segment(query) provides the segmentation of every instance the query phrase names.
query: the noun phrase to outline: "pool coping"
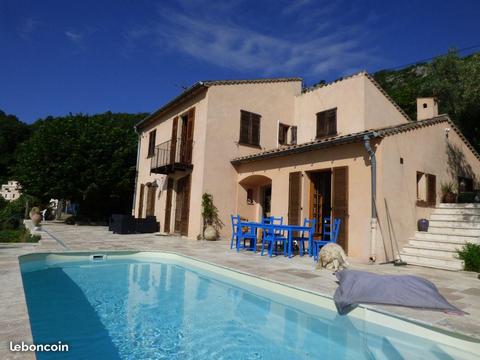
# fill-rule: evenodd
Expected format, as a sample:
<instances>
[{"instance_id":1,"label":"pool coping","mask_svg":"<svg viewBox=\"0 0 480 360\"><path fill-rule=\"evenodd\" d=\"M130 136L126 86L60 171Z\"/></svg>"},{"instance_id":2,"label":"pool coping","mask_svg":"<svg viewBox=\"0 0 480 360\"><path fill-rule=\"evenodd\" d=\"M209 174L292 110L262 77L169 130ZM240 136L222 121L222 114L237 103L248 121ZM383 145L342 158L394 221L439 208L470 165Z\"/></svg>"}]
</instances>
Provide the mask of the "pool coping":
<instances>
[{"instance_id":1,"label":"pool coping","mask_svg":"<svg viewBox=\"0 0 480 360\"><path fill-rule=\"evenodd\" d=\"M214 269L219 269L228 272L221 275L233 278L228 273L233 274L237 274L243 277L253 278L264 284L271 284L297 292L303 293L333 303L333 296L289 284L279 281L236 269L192 256L183 254L175 251L161 250L103 250L97 249L94 251L87 251L79 250L40 252L28 253L18 256L18 261L20 272L21 270L22 257L25 261L29 257L32 261L45 259L49 255L53 255L61 257L67 255L91 255L95 254L116 255L140 255L140 259L144 255L171 255L178 259L184 259L197 264L202 264ZM401 323L405 323L411 326L418 327L426 331L434 332L455 340L470 343L476 350L480 350L480 340L462 333L448 330L410 317L403 316L368 305L362 304L352 311L351 316L374 323L381 324L375 317L387 317ZM252 286L267 291L280 292L277 290L272 290L269 285L265 288L259 285ZM315 306L322 306L302 299L302 301L310 303ZM368 314L370 313L374 315L373 319ZM249 284L245 280L244 284ZM280 294L288 297L289 295ZM445 344L449 342L441 342Z\"/></svg>"}]
</instances>

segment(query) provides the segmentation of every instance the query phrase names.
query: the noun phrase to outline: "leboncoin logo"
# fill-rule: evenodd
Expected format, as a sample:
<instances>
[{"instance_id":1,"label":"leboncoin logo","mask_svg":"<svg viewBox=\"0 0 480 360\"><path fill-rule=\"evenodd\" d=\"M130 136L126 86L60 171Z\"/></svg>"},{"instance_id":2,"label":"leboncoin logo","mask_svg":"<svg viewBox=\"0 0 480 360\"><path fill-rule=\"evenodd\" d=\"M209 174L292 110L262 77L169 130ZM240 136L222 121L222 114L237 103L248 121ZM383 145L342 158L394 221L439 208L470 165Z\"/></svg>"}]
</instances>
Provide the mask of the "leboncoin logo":
<instances>
[{"instance_id":1,"label":"leboncoin logo","mask_svg":"<svg viewBox=\"0 0 480 360\"><path fill-rule=\"evenodd\" d=\"M63 344L60 340L58 343L50 344L28 344L22 341L21 343L16 343L10 342L10 351L15 352L68 352L70 347L66 344Z\"/></svg>"}]
</instances>

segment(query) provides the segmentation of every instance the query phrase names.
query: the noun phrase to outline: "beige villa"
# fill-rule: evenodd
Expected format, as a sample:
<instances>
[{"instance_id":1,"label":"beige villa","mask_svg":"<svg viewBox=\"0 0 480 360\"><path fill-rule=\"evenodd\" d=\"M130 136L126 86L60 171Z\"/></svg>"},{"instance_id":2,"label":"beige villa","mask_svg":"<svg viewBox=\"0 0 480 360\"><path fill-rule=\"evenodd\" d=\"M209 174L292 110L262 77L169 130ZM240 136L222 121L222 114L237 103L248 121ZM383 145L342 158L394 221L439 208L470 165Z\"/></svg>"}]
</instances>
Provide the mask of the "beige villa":
<instances>
[{"instance_id":1,"label":"beige villa","mask_svg":"<svg viewBox=\"0 0 480 360\"><path fill-rule=\"evenodd\" d=\"M225 226L220 233L224 237L231 237L230 214L238 214L249 220L259 220L265 215L283 216L289 224L301 224L304 218L316 218L319 225L327 215L342 219L339 242L351 257L381 261L391 257L395 238L404 247L415 232L418 219L428 217L440 199L440 184L449 181L463 181L475 187L480 173L480 157L447 115L439 115L435 98L417 99L418 119L410 119L367 73L363 72L330 83L303 89L301 78L282 78L247 80L205 81L197 83L137 124L139 143L135 197L133 213L136 217L155 216L162 232L177 233L189 239L195 239L202 232L201 199L203 192L211 193Z\"/></svg>"}]
</instances>

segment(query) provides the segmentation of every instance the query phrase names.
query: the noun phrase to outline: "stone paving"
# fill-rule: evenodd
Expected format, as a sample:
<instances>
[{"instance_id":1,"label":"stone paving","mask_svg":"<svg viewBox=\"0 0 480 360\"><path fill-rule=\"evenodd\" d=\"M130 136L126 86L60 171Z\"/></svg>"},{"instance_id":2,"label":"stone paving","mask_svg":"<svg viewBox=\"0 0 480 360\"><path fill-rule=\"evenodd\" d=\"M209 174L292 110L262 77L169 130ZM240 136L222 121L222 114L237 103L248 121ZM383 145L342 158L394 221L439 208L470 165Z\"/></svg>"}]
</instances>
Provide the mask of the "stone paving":
<instances>
[{"instance_id":1,"label":"stone paving","mask_svg":"<svg viewBox=\"0 0 480 360\"><path fill-rule=\"evenodd\" d=\"M34 252L117 250L172 251L248 273L332 297L337 285L333 274L325 270L316 270L312 259L306 256L289 259L282 256L271 258L250 252L230 250L229 241L223 240L214 242L189 240L179 237L148 234L125 235L111 234L106 227L88 226L71 226L58 223L48 223L43 226L42 239L39 244L0 244L0 284L2 290L0 294L0 337L2 345L0 349L0 359L31 359L35 357L31 354L8 352L9 341L32 343L30 328L18 261L18 256ZM369 265L354 262L350 268L384 274L411 274L424 277L436 284L440 291L449 301L470 314L461 316L431 311L420 310L391 306L374 306L374 307L393 314L447 330L457 332L480 340L480 281L476 274L464 272L453 272L413 266L394 267L393 265Z\"/></svg>"}]
</instances>

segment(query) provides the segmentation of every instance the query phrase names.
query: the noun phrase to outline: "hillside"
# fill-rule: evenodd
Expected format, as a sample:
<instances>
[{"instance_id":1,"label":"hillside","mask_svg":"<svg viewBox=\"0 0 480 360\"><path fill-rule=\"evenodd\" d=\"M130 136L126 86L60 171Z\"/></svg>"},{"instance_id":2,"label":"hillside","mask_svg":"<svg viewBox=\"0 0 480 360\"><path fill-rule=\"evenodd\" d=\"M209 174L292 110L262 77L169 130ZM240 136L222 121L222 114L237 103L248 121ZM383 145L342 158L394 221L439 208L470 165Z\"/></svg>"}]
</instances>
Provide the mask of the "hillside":
<instances>
[{"instance_id":1,"label":"hillside","mask_svg":"<svg viewBox=\"0 0 480 360\"><path fill-rule=\"evenodd\" d=\"M480 151L480 52L465 57L461 57L453 51L446 55L438 58L429 63L421 63L398 70L383 70L374 74L375 78L386 91L407 113L412 119L416 119L416 98L434 96L439 99L439 113L448 113L452 119L460 128L472 144Z\"/></svg>"}]
</instances>

